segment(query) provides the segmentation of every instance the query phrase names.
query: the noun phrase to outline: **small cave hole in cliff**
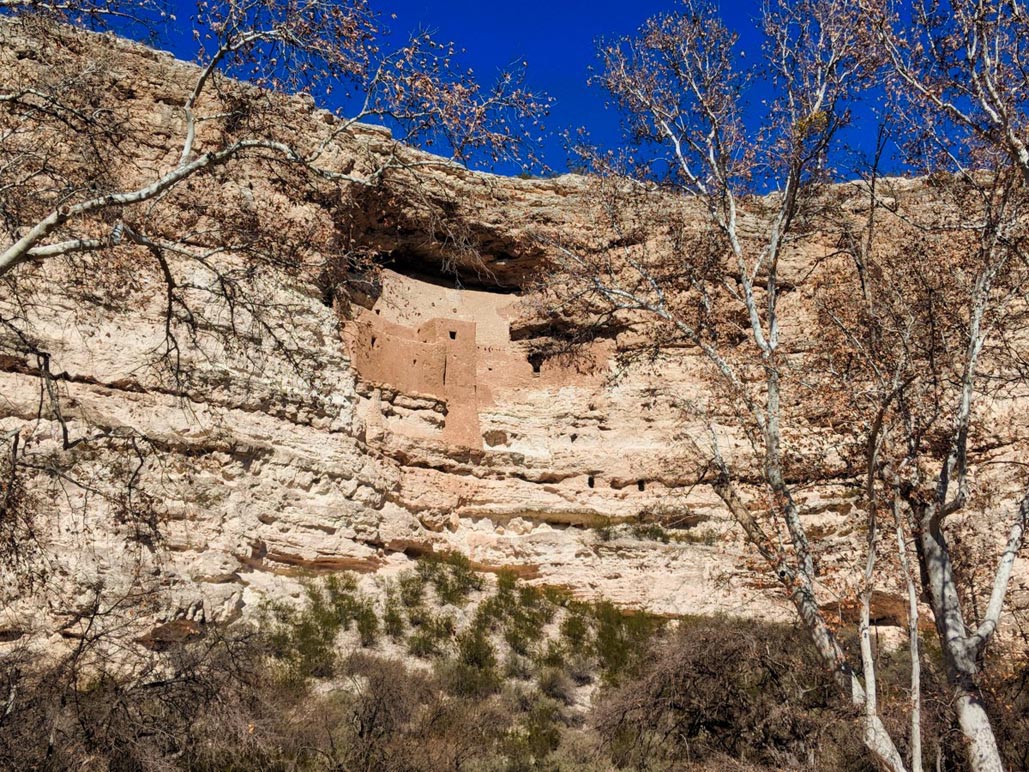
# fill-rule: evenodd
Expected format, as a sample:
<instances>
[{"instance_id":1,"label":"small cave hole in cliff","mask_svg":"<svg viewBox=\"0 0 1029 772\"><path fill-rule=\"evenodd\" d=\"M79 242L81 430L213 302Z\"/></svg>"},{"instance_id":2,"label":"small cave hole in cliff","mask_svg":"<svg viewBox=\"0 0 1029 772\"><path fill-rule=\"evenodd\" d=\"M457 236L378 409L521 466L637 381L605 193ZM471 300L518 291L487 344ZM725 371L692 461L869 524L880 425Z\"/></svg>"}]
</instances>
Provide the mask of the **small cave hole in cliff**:
<instances>
[{"instance_id":1,"label":"small cave hole in cliff","mask_svg":"<svg viewBox=\"0 0 1029 772\"><path fill-rule=\"evenodd\" d=\"M640 492L641 492L645 491L646 485L645 481L644 480L640 480L638 481L637 482L637 487Z\"/></svg>"},{"instance_id":2,"label":"small cave hole in cliff","mask_svg":"<svg viewBox=\"0 0 1029 772\"><path fill-rule=\"evenodd\" d=\"M487 445L491 447L495 447L501 445L507 445L509 440L507 433L501 430L489 430L482 436Z\"/></svg>"},{"instance_id":3,"label":"small cave hole in cliff","mask_svg":"<svg viewBox=\"0 0 1029 772\"><path fill-rule=\"evenodd\" d=\"M593 476L589 476L587 482L588 487L592 489L595 487L595 479Z\"/></svg>"},{"instance_id":4,"label":"small cave hole in cliff","mask_svg":"<svg viewBox=\"0 0 1029 772\"><path fill-rule=\"evenodd\" d=\"M370 340L370 345L373 349L376 346L377 338L373 335Z\"/></svg>"},{"instance_id":5,"label":"small cave hole in cliff","mask_svg":"<svg viewBox=\"0 0 1029 772\"><path fill-rule=\"evenodd\" d=\"M456 331L449 331L449 338L452 340L456 340L457 335Z\"/></svg>"},{"instance_id":6,"label":"small cave hole in cliff","mask_svg":"<svg viewBox=\"0 0 1029 772\"><path fill-rule=\"evenodd\" d=\"M535 352L528 355L528 361L532 367L533 376L538 376L540 373L541 367L544 357L542 353Z\"/></svg>"}]
</instances>

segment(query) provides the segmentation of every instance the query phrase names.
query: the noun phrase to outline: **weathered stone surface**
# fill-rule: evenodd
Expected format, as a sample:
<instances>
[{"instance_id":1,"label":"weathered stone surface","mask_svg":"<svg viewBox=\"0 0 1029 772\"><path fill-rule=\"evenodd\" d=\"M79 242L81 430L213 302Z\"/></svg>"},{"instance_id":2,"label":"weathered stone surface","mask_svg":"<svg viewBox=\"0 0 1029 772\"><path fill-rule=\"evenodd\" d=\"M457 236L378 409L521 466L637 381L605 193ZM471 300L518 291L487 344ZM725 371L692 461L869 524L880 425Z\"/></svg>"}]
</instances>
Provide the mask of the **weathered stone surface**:
<instances>
[{"instance_id":1,"label":"weathered stone surface","mask_svg":"<svg viewBox=\"0 0 1029 772\"><path fill-rule=\"evenodd\" d=\"M72 265L52 263L30 268L46 304L16 310L14 298L0 294L0 312L21 315L58 375L66 425L73 436L131 428L155 450L140 472L143 484L161 498L155 533L147 536L84 488L52 478L37 484L41 496L50 497L43 537L53 584L72 596L54 608L27 594L0 613L0 629L47 636L60 629L73 636L90 593L75 588L102 586L106 598L130 594L144 576L148 599L138 603L140 617L166 622L144 638L152 646L205 622L252 613L264 600L297 598L303 577L337 569L390 575L427 550L460 550L481 568L512 568L536 580L663 614L727 613L771 617L787 615L779 589L747 568L750 554L710 487L699 485L692 451L674 438L692 430L680 406L708 390L695 352L621 369L614 361L617 338L593 343L587 360L534 359L535 346L547 333L533 328L530 299L513 292L539 264L544 242L614 244L617 240L589 219L589 182L573 175L547 180L505 179L443 164L426 169L433 190L461 203L461 220L476 257L453 253L419 222L420 200L393 197L385 214L406 227L381 227L375 200L355 202L361 247L396 258L383 269L374 296L329 308L314 276L263 275L252 288L265 300L265 321L288 341L282 350L262 343L243 351L224 344L225 308L198 300L211 324L180 352L185 380L172 384L163 370L148 366L164 339L164 287L153 271L142 269L123 295L85 303ZM140 175L172 159L183 119L175 106L194 71L165 55L109 38L90 38L118 64L110 77L133 83L129 109L154 142L131 150ZM802 504L826 565L852 563L862 536L853 529L851 486L824 482L810 487ZM40 378L33 360L5 350L0 358L0 432L19 429L38 415ZM288 214L300 227L338 214L316 201L268 203L275 193L243 168L234 176L199 181L189 200L234 195L248 185L257 216ZM339 152L342 165L388 150L390 141L382 131L363 128ZM40 75L2 43L18 34L0 22L0 64L28 79ZM317 136L332 119L297 100L296 131ZM834 451L827 430L812 424L798 443L832 463ZM75 474L104 476L119 459L81 452ZM42 416L40 457L59 448L61 428L53 416ZM724 429L728 453L742 466L749 459L743 439ZM799 269L824 249L816 235L791 257ZM663 522L667 543L633 524ZM439 271L440 263L454 261L461 281ZM299 352L315 366L298 370L289 355ZM913 183L897 183L898 197L911 191Z\"/></svg>"}]
</instances>

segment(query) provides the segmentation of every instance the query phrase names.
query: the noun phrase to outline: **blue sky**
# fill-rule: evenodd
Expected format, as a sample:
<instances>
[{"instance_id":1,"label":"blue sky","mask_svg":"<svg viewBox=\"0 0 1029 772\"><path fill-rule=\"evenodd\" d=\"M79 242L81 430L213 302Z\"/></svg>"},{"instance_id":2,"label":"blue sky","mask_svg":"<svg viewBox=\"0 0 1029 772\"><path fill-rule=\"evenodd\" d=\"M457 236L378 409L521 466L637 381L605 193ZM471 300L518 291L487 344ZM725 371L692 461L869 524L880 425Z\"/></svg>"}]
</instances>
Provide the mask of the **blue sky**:
<instances>
[{"instance_id":1,"label":"blue sky","mask_svg":"<svg viewBox=\"0 0 1029 772\"><path fill-rule=\"evenodd\" d=\"M635 33L649 17L675 9L675 0L592 0L523 0L519 2L481 3L474 0L452 0L448 2L426 2L422 0L402 0L391 5L398 18L392 23L398 32L421 28L436 29L439 38L453 40L466 51L466 61L486 81L512 62L526 61L530 85L555 99L547 125L554 135L546 144L544 156L547 164L557 171L565 171L567 159L559 134L565 129L588 128L593 141L605 147L617 146L621 139L618 115L605 108L606 95L601 88L588 86L589 67L596 62L596 42L602 38L616 38ZM759 46L754 22L760 7L759 2L723 2L726 19L738 24L742 45Z\"/></svg>"},{"instance_id":2,"label":"blue sky","mask_svg":"<svg viewBox=\"0 0 1029 772\"><path fill-rule=\"evenodd\" d=\"M650 16L676 8L675 0L592 0L522 0L518 2L483 3L472 0L449 0L441 3L422 0L372 0L374 10L379 13L399 45L414 31L431 30L439 40L453 41L462 52L460 63L473 69L484 84L492 81L501 70L516 62L527 62L528 84L535 90L548 94L555 100L547 124L548 134L541 157L554 172L566 171L568 161L561 132L588 126L592 141L604 147L617 147L621 138L618 116L605 108L606 95L600 88L588 86L589 66L595 63L596 42L602 38L615 38L634 33ZM158 44L186 60L195 58L196 48L188 21L195 13L195 4L187 0L171 0L170 4L179 21ZM758 44L755 23L760 6L755 2L724 2L725 18L741 33L743 45L756 50ZM497 171L516 173L518 168L504 168Z\"/></svg>"},{"instance_id":3,"label":"blue sky","mask_svg":"<svg viewBox=\"0 0 1029 772\"><path fill-rule=\"evenodd\" d=\"M528 86L551 96L555 100L546 126L548 131L541 156L551 172L566 172L569 160L561 133L587 127L592 141L602 148L617 148L622 141L619 116L607 108L604 90L588 85L589 68L596 63L596 41L634 34L649 17L676 9L676 0L527 0L490 4L468 0L429 2L425 0L370 0L400 46L413 31L430 30L438 40L453 41L462 52L459 63L474 70L482 83L492 82L498 72L517 62L527 62ZM759 2L724 0L721 5L725 22L740 35L740 45L750 62L760 60ZM172 33L158 44L185 59L193 59L197 51L187 20L195 14L195 5L188 0L169 0L179 21ZM518 173L518 166L507 166L495 170L504 173ZM751 104L758 104L762 94L750 94ZM864 133L874 137L875 126L865 126Z\"/></svg>"}]
</instances>

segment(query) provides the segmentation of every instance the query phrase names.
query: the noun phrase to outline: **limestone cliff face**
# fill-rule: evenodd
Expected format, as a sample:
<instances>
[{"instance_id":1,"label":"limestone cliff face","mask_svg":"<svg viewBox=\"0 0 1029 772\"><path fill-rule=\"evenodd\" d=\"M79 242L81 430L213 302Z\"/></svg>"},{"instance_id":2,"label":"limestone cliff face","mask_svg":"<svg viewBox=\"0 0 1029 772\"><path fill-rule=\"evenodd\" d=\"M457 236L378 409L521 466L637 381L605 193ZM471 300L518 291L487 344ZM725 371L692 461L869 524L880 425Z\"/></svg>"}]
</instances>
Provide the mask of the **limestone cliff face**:
<instances>
[{"instance_id":1,"label":"limestone cliff face","mask_svg":"<svg viewBox=\"0 0 1029 772\"><path fill-rule=\"evenodd\" d=\"M0 311L32 334L31 351L5 331L0 362L0 431L22 430L31 421L38 472L29 490L46 513L37 530L52 599L14 590L14 571L4 572L12 603L2 614L0 629L26 633L75 635L76 612L100 586L108 599L131 598L144 585L148 618L230 619L257 609L264 599L296 596L304 575L348 568L373 577L395 571L426 550L460 550L483 568L509 567L532 579L664 614L723 612L770 616L786 613L774 588L744 567L750 554L676 437L685 427L682 405L708 389L693 352L654 364L615 365L617 335L591 345L585 358L568 360L535 356L548 331L532 322L532 299L521 291L549 243L619 243L591 218L593 193L586 179L517 180L476 173L446 164L430 167L418 192L283 202L262 168L242 164L203 181L170 203L169 222L203 230L208 199L245 203L268 233L289 241L345 215L355 241L347 247L376 255L384 266L362 297L328 288L316 274L264 271L245 280L259 303L233 312L201 290L213 278L191 267L199 324L193 337L180 340L175 377L166 370L165 286L154 266L89 263L101 273L97 284L83 288L81 265L73 261L28 267L21 280L33 303L0 289ZM113 82L133 84L122 100L138 131L152 140L130 149L135 175L158 169L174 155L181 122L176 99L195 72L167 56L110 38L71 36L65 50L47 52L70 60L102 54ZM853 560L852 496L846 484L822 482L807 489L804 516L837 550L825 553L825 562ZM0 23L0 66L25 83L42 76L45 57L22 56L25 34ZM393 149L385 132L360 128L339 152L342 165ZM45 352L61 401L63 422L40 406L40 352ZM332 120L297 99L291 131L316 138ZM462 250L450 249L431 213L443 202L464 236ZM91 493L115 478L130 480L139 494L115 501ZM146 491L155 518L144 528L124 511ZM59 450L65 429L74 438L105 434L108 444ZM668 541L637 524L664 522ZM823 249L813 235L808 252Z\"/></svg>"}]
</instances>

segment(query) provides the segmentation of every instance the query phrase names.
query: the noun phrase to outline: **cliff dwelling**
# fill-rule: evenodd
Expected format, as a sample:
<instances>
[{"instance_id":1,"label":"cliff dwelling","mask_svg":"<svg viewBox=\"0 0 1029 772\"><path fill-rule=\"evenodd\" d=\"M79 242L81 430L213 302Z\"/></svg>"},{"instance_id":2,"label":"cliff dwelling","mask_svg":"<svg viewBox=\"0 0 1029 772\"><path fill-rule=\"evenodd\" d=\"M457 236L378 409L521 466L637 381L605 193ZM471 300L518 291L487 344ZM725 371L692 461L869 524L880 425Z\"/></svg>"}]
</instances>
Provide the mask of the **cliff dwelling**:
<instances>
[{"instance_id":1,"label":"cliff dwelling","mask_svg":"<svg viewBox=\"0 0 1029 772\"><path fill-rule=\"evenodd\" d=\"M506 432L483 425L482 412L494 404L497 393L580 386L596 387L603 383L603 374L584 374L544 359L523 342L511 341L510 322L517 313L518 296L506 293L448 287L388 270L382 270L382 292L370 308L359 308L355 318L344 325L344 333L358 377L367 384L389 393L401 394L401 412L383 417L390 432L423 439L436 438L450 446L473 449L506 444ZM419 406L436 413L436 417L417 415Z\"/></svg>"}]
</instances>

